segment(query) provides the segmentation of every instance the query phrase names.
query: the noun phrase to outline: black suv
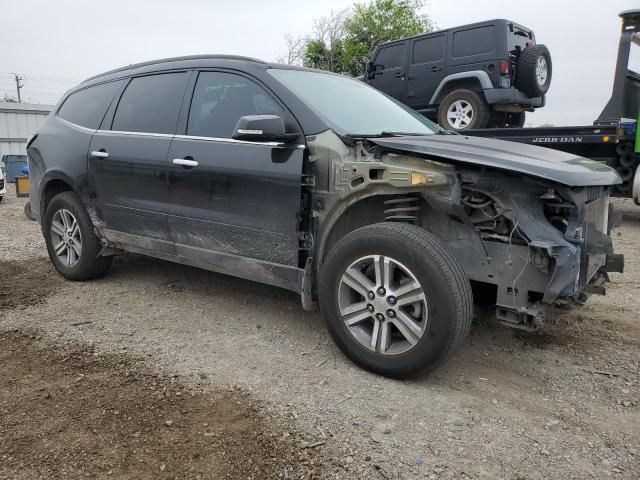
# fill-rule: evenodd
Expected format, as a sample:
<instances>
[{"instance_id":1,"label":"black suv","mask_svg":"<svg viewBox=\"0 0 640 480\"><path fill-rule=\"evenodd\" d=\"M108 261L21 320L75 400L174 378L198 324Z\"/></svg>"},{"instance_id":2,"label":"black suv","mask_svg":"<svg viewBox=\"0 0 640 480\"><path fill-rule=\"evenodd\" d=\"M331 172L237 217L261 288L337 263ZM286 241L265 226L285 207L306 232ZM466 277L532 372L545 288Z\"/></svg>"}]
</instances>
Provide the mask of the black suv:
<instances>
[{"instance_id":1,"label":"black suv","mask_svg":"<svg viewBox=\"0 0 640 480\"><path fill-rule=\"evenodd\" d=\"M544 45L537 45L532 31L511 21L496 19L390 42L376 47L363 78L365 82L399 100L414 109L438 121L442 127L453 130L492 127L520 127L524 125L525 112L544 106L546 93L551 82L552 66L549 51Z\"/></svg>"},{"instance_id":2,"label":"black suv","mask_svg":"<svg viewBox=\"0 0 640 480\"><path fill-rule=\"evenodd\" d=\"M621 263L612 256L608 188L620 180L614 170L597 162L548 149L450 133L395 100L356 80L339 75L230 56L202 56L171 59L131 66L91 78L67 93L28 145L32 210L39 219L51 260L60 274L70 280L86 280L106 273L114 254L135 252L286 288L300 295L305 310L320 306L331 335L350 358L367 368L390 376L402 376L440 364L463 342L471 324L474 298L492 306L503 324L524 329L537 328L555 315L555 307L582 303L589 291L602 292L608 271Z\"/></svg>"}]
</instances>

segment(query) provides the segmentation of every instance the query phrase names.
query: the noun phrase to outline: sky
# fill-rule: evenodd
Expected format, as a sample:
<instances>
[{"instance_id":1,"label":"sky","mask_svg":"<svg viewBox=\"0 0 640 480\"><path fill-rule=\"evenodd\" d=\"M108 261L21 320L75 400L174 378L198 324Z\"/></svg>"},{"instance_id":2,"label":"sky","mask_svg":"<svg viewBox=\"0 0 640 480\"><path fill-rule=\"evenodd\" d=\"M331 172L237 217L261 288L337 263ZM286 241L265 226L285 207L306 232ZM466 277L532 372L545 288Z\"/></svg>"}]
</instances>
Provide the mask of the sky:
<instances>
[{"instance_id":1,"label":"sky","mask_svg":"<svg viewBox=\"0 0 640 480\"><path fill-rule=\"evenodd\" d=\"M79 0L0 0L0 98L6 94L15 95L15 83L12 72L24 77L23 97L28 101L53 104L70 87L87 77L128 64L165 57L209 53L241 54L273 62L286 53L284 34L305 35L312 30L314 19L351 6L354 0L247 0L239 1L193 0L110 0L106 2ZM533 29L538 43L546 43L552 54L553 76L546 106L527 117L527 127L547 123L557 125L591 124L610 96L620 29L618 12L638 7L637 0L455 0L429 0L421 12L430 15L437 28L441 29L493 18L506 18Z\"/></svg>"}]
</instances>

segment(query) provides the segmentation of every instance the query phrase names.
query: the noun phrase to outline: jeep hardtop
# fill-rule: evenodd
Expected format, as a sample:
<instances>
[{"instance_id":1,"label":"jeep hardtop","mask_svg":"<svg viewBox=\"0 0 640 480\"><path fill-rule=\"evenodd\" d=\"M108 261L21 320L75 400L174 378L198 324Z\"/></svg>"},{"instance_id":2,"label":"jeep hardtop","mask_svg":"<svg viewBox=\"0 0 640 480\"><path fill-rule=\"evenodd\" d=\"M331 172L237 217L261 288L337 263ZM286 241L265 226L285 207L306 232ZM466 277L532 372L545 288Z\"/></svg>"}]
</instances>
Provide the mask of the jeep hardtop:
<instances>
[{"instance_id":1,"label":"jeep hardtop","mask_svg":"<svg viewBox=\"0 0 640 480\"><path fill-rule=\"evenodd\" d=\"M524 126L525 112L543 107L551 79L552 67L549 50L543 45L538 45L532 30L509 20L495 19L393 41L380 45L374 51L362 80L438 122L444 128L458 131L472 128Z\"/></svg>"}]
</instances>

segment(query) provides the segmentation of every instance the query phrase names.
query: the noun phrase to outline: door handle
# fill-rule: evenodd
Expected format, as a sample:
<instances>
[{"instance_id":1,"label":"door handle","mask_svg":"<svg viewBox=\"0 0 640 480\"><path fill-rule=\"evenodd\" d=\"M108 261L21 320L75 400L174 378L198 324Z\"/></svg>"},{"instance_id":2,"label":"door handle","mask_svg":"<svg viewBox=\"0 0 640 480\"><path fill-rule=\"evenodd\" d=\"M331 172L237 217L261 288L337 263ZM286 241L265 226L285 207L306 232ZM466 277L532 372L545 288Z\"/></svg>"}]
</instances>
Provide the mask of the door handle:
<instances>
[{"instance_id":1,"label":"door handle","mask_svg":"<svg viewBox=\"0 0 640 480\"><path fill-rule=\"evenodd\" d=\"M91 152L91 156L97 158L108 158L109 156L109 155L106 151L102 150L98 150L100 151L93 151Z\"/></svg>"},{"instance_id":2,"label":"door handle","mask_svg":"<svg viewBox=\"0 0 640 480\"><path fill-rule=\"evenodd\" d=\"M175 165L181 166L185 168L193 168L199 166L198 162L192 159L182 158L176 158L178 159L173 159L172 163Z\"/></svg>"},{"instance_id":3,"label":"door handle","mask_svg":"<svg viewBox=\"0 0 640 480\"><path fill-rule=\"evenodd\" d=\"M442 69L442 67L435 67L435 66L431 68L431 71L434 72L441 71Z\"/></svg>"},{"instance_id":4,"label":"door handle","mask_svg":"<svg viewBox=\"0 0 640 480\"><path fill-rule=\"evenodd\" d=\"M396 78L400 78L404 79L405 75L403 73L399 72L398 71L395 75Z\"/></svg>"}]
</instances>

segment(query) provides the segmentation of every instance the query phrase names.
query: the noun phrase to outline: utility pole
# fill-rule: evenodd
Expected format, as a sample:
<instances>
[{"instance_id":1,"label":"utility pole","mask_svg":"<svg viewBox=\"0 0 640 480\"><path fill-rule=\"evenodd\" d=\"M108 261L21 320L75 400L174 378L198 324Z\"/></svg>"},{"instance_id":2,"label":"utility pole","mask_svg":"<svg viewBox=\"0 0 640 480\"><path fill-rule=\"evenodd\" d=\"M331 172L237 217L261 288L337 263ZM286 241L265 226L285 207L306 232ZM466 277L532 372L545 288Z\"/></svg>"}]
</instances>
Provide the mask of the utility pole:
<instances>
[{"instance_id":1,"label":"utility pole","mask_svg":"<svg viewBox=\"0 0 640 480\"><path fill-rule=\"evenodd\" d=\"M17 93L18 103L21 103L21 96L20 89L24 87L23 78L18 75L19 74L14 74L14 76L16 84Z\"/></svg>"}]
</instances>

